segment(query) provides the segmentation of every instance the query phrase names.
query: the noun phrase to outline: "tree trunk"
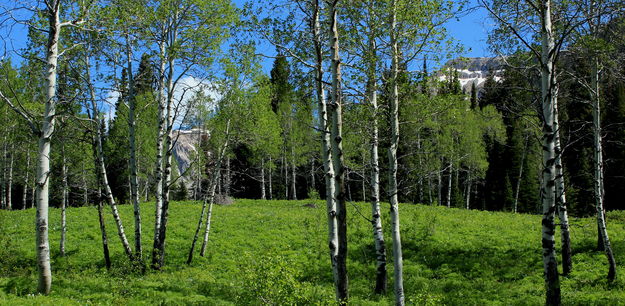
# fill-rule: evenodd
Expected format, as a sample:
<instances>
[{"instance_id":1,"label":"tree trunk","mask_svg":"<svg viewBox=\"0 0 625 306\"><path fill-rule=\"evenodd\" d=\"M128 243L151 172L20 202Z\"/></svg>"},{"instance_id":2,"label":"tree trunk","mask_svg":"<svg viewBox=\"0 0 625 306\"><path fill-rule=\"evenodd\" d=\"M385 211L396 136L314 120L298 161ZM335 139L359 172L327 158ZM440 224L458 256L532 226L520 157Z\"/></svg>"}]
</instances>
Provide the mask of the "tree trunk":
<instances>
[{"instance_id":1,"label":"tree trunk","mask_svg":"<svg viewBox=\"0 0 625 306\"><path fill-rule=\"evenodd\" d=\"M62 145L62 190L61 213L61 227L60 250L60 256L65 256L65 252L66 232L67 228L66 227L66 210L68 199L68 186L67 167L67 163L65 153L65 147L66 146Z\"/></svg>"},{"instance_id":2,"label":"tree trunk","mask_svg":"<svg viewBox=\"0 0 625 306\"><path fill-rule=\"evenodd\" d=\"M82 165L82 179L83 199L83 206L88 206L89 202L88 195L88 191L87 178L86 176L87 174L85 166L85 162L83 158Z\"/></svg>"},{"instance_id":3,"label":"tree trunk","mask_svg":"<svg viewBox=\"0 0 625 306\"><path fill-rule=\"evenodd\" d=\"M27 207L28 184L29 182L30 162L30 147L27 151L27 156L25 173L25 177L23 185L22 204L22 208L24 211Z\"/></svg>"},{"instance_id":4,"label":"tree trunk","mask_svg":"<svg viewBox=\"0 0 625 306\"><path fill-rule=\"evenodd\" d=\"M386 293L387 282L386 259L386 251L382 225L380 206L380 174L378 146L379 148L378 123L377 84L375 75L376 71L376 62L372 60L369 67L368 92L373 114L371 125L372 126L371 149L370 164L371 162L371 201L372 217L371 222L373 229L373 233L376 257L376 282L374 291L377 295ZM373 59L377 59L375 39L372 34L369 38L369 48ZM369 17L372 13L371 2L369 2ZM365 180L363 174L363 182Z\"/></svg>"},{"instance_id":5,"label":"tree trunk","mask_svg":"<svg viewBox=\"0 0 625 306\"><path fill-rule=\"evenodd\" d=\"M467 173L467 183L466 196L465 194L466 200L466 209L469 210L470 208L471 189L472 183L471 179L471 175L470 168Z\"/></svg>"},{"instance_id":6,"label":"tree trunk","mask_svg":"<svg viewBox=\"0 0 625 306\"><path fill-rule=\"evenodd\" d=\"M229 156L226 160L226 171L224 187L225 187L224 190L225 195L228 196L231 194L231 162Z\"/></svg>"},{"instance_id":7,"label":"tree trunk","mask_svg":"<svg viewBox=\"0 0 625 306\"><path fill-rule=\"evenodd\" d=\"M452 182L453 169L453 165L450 161L449 166L449 172L447 188L447 193L446 204L449 209L451 206L451 200Z\"/></svg>"},{"instance_id":8,"label":"tree trunk","mask_svg":"<svg viewBox=\"0 0 625 306\"><path fill-rule=\"evenodd\" d=\"M601 124L601 116L599 88L599 64L596 58L593 63L592 88L594 92L593 97L593 126L594 154L594 188L597 219L599 237L602 241L602 245L608 259L609 269L607 278L610 283L616 278L616 265L615 260L607 230L605 216L603 201L604 190L603 181L603 156L601 135L602 131Z\"/></svg>"},{"instance_id":9,"label":"tree trunk","mask_svg":"<svg viewBox=\"0 0 625 306\"><path fill-rule=\"evenodd\" d=\"M441 170L437 171L437 179L438 183L437 190L438 201L438 205L441 206L443 205L442 190L442 175L443 169L439 169Z\"/></svg>"},{"instance_id":10,"label":"tree trunk","mask_svg":"<svg viewBox=\"0 0 625 306\"><path fill-rule=\"evenodd\" d=\"M12 199L13 169L14 163L14 144L11 144L10 155L8 169L7 190L7 201L6 199L7 206L9 210L12 210L13 206Z\"/></svg>"},{"instance_id":11,"label":"tree trunk","mask_svg":"<svg viewBox=\"0 0 625 306\"><path fill-rule=\"evenodd\" d=\"M529 148L529 134L527 134L525 139L525 143L524 150L523 150L521 162L517 179L516 189L515 192L514 209L514 213L518 213L518 201L519 193L521 185L523 170L527 151Z\"/></svg>"},{"instance_id":12,"label":"tree trunk","mask_svg":"<svg viewBox=\"0 0 625 306\"><path fill-rule=\"evenodd\" d=\"M403 270L403 262L400 229L397 177L398 163L397 156L397 152L399 141L399 126L398 109L399 105L398 86L397 82L398 76L399 54L397 38L397 32L396 14L397 7L396 0L392 0L390 30L391 56L391 95L390 102L391 138L389 150L389 185L390 207L393 247L394 274L395 305L404 305Z\"/></svg>"},{"instance_id":13,"label":"tree trunk","mask_svg":"<svg viewBox=\"0 0 625 306\"><path fill-rule=\"evenodd\" d=\"M268 184L268 196L269 200L272 200L273 189L272 186L272 175L273 173L271 165L273 164L272 162L272 158L270 155L269 159L270 165L269 165Z\"/></svg>"},{"instance_id":14,"label":"tree trunk","mask_svg":"<svg viewBox=\"0 0 625 306\"><path fill-rule=\"evenodd\" d=\"M157 261L159 256L155 253L158 249L161 223L161 215L163 204L163 184L164 180L163 173L163 164L164 142L166 131L166 102L167 98L165 95L165 73L167 61L165 42L160 42L160 70L157 88L158 94L158 132L156 146L155 180L155 219L153 245L152 262L152 266Z\"/></svg>"},{"instance_id":15,"label":"tree trunk","mask_svg":"<svg viewBox=\"0 0 625 306\"><path fill-rule=\"evenodd\" d=\"M99 111L96 104L96 98L94 86L90 77L90 70L91 68L89 55L85 55L86 77L89 82L90 98L92 115L95 122L94 151L97 171L99 171L99 177L101 186L104 190L104 194L108 203L111 208L121 242L125 252L131 261L133 260L133 255L132 250L125 234L124 228L118 211L117 206L108 182L107 174L104 160L103 147L103 129L102 122L99 118Z\"/></svg>"},{"instance_id":16,"label":"tree trunk","mask_svg":"<svg viewBox=\"0 0 625 306\"><path fill-rule=\"evenodd\" d=\"M316 191L315 173L315 161L314 157L315 156L311 157L311 170L310 174L311 178L311 190Z\"/></svg>"},{"instance_id":17,"label":"tree trunk","mask_svg":"<svg viewBox=\"0 0 625 306\"><path fill-rule=\"evenodd\" d=\"M38 292L46 295L50 293L52 279L51 274L49 241L48 236L48 221L49 187L50 168L51 138L54 132L55 124L57 95L56 91L58 55L58 47L61 25L59 16L60 10L60 0L51 2L47 7L48 21L47 63L46 82L46 97L45 108L39 138L36 183L37 188L36 231L36 241L38 276Z\"/></svg>"},{"instance_id":18,"label":"tree trunk","mask_svg":"<svg viewBox=\"0 0 625 306\"><path fill-rule=\"evenodd\" d=\"M555 165L556 161L555 143L556 133L554 125L557 94L555 67L555 43L552 31L551 14L551 0L543 0L540 5L541 9L542 33L541 84L543 135L542 145L543 151L543 171L541 184L542 220L542 236L543 260L546 289L546 305L561 305L560 286L555 246L555 219L556 201L555 197L556 173Z\"/></svg>"},{"instance_id":19,"label":"tree trunk","mask_svg":"<svg viewBox=\"0 0 625 306\"><path fill-rule=\"evenodd\" d=\"M226 139L222 147L214 170L210 193L209 194L209 203L208 212L206 216L204 237L200 252L200 256L204 257L205 253L208 240L210 231L212 212L214 201L217 178L219 175L219 170L225 157L229 145L230 129L230 120L228 120L226 126Z\"/></svg>"},{"instance_id":20,"label":"tree trunk","mask_svg":"<svg viewBox=\"0 0 625 306\"><path fill-rule=\"evenodd\" d=\"M170 200L170 187L172 167L172 158L173 150L172 133L174 121L174 110L172 109L174 89L173 83L175 62L174 59L170 58L168 64L167 89L165 133L165 144L164 148L165 156L165 162L162 183L160 222L158 238L154 240L152 263L152 268L159 269L164 265L166 234L167 230L168 212ZM173 41L175 42L176 38L174 33Z\"/></svg>"},{"instance_id":21,"label":"tree trunk","mask_svg":"<svg viewBox=\"0 0 625 306\"><path fill-rule=\"evenodd\" d=\"M261 161L261 198L262 200L266 200L265 181L265 171L264 158L262 158Z\"/></svg>"},{"instance_id":22,"label":"tree trunk","mask_svg":"<svg viewBox=\"0 0 625 306\"><path fill-rule=\"evenodd\" d=\"M555 111L554 120L555 133L556 171L556 204L558 215L560 221L562 250L562 257L563 275L568 275L572 269L572 256L569 224L567 210L562 159L561 160L562 152L560 138L558 115L557 100L554 106Z\"/></svg>"},{"instance_id":23,"label":"tree trunk","mask_svg":"<svg viewBox=\"0 0 625 306\"><path fill-rule=\"evenodd\" d=\"M296 178L296 172L295 155L293 145L291 148L292 163L291 172L292 181L291 182L291 186L292 200L297 200Z\"/></svg>"},{"instance_id":24,"label":"tree trunk","mask_svg":"<svg viewBox=\"0 0 625 306\"><path fill-rule=\"evenodd\" d=\"M131 200L134 210L135 248L135 258L140 263L142 263L142 234L140 207L138 188L136 148L136 117L135 113L136 109L136 104L132 63L132 50L129 36L126 34L126 49L128 84L128 99L129 111L128 115L129 137L130 161L129 159L130 177L130 186Z\"/></svg>"},{"instance_id":25,"label":"tree trunk","mask_svg":"<svg viewBox=\"0 0 625 306\"><path fill-rule=\"evenodd\" d=\"M99 185L98 187L97 206L101 235L103 250L103 254L106 268L109 270L111 266L111 264L109 252L108 241L105 224L103 212L102 197L101 188ZM99 178L99 173L98 176Z\"/></svg>"},{"instance_id":26,"label":"tree trunk","mask_svg":"<svg viewBox=\"0 0 625 306\"><path fill-rule=\"evenodd\" d=\"M337 265L339 281L338 282L338 299L339 303L347 303L348 299L347 252L347 216L345 196L345 175L344 160L342 142L342 86L341 63L339 48L339 34L337 18L338 12L337 7L338 1L333 1L330 6L331 45L332 59L331 63L332 75L332 92L331 105L332 115L331 142L333 166L335 173L335 188L334 192L336 201L337 222L338 234L338 246Z\"/></svg>"}]
</instances>

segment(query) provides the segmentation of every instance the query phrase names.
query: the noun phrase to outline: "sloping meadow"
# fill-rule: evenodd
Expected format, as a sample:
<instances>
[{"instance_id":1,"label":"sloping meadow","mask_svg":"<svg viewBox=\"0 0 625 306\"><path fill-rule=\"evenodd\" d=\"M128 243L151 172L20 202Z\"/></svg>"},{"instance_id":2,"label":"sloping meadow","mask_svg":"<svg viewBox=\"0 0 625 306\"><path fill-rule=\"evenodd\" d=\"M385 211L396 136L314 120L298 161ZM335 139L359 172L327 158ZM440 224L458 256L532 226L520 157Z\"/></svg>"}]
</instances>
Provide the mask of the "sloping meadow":
<instances>
[{"instance_id":1,"label":"sloping meadow","mask_svg":"<svg viewBox=\"0 0 625 306\"><path fill-rule=\"evenodd\" d=\"M334 304L334 291L327 246L327 222L324 202L298 201L236 200L233 206L215 206L206 257L195 256L192 265L184 264L201 207L198 202L178 202L171 205L165 269L159 272L148 270L143 274L129 263L123 252L108 207L106 218L113 267L108 272L104 265L97 212L94 207L68 208L67 256L59 257L60 211L52 208L50 238L54 288L48 297L33 295L36 289L34 227L34 211L0 211L0 304L200 304L205 305L280 304ZM401 204L400 208L404 257L404 278L407 303L420 305L461 304L467 305L496 304L544 304L544 286L540 239L540 216L452 209L408 204ZM625 282L621 276L610 286L606 281L607 265L604 253L596 251L596 227L594 218L572 219L572 234L574 269L573 274L562 278L563 304L625 304ZM382 296L373 295L375 260L371 225L367 219L370 212L369 203L349 203L349 261L350 301L355 305L393 304L392 290ZM625 262L625 213L608 213L608 225L618 265ZM153 232L153 204L147 203L142 206L144 255L150 254ZM132 232L132 207L124 204L120 208L127 232ZM383 204L386 244L390 254L388 204ZM392 288L392 264L389 264L389 288Z\"/></svg>"}]
</instances>

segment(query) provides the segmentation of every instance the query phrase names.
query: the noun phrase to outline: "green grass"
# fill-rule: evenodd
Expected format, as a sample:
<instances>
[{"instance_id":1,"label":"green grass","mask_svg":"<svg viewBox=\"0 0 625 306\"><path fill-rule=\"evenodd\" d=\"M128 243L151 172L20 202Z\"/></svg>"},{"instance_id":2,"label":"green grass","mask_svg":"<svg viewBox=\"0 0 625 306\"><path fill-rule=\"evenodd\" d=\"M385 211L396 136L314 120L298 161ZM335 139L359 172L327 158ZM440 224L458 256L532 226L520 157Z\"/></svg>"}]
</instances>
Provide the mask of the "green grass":
<instances>
[{"instance_id":1,"label":"green grass","mask_svg":"<svg viewBox=\"0 0 625 306\"><path fill-rule=\"evenodd\" d=\"M109 210L106 215L113 267L109 272L104 268L96 209L92 207L68 209L67 257L59 257L59 209L51 209L50 236L54 288L49 296L35 295L36 269L34 250L34 211L0 211L0 304L44 304L48 305L85 304L196 304L200 305L283 304L333 304L334 293L327 249L327 227L324 202L319 201L316 208L301 207L310 201L273 201L237 200L233 206L215 206L213 214L213 224L205 259L197 255L191 266L184 264L201 206L194 202L175 203L171 206L165 269L159 272L149 271L143 275L134 272L123 253ZM537 305L543 303L544 286L540 243L540 217L403 204L401 209L406 301L410 304L451 305ZM574 273L562 279L563 303L569 305L608 305L625 304L625 276L620 276L611 286L605 281L607 266L604 254L593 250L596 244L594 219L574 219L572 223ZM357 212L368 215L369 207L366 203L349 204L349 270L351 302L355 305L393 304L392 289L384 297L372 294L374 282L374 262L371 224ZM608 213L610 235L618 264L625 262L625 213ZM150 253L153 230L153 205L142 205L145 255ZM133 236L132 207L125 205L120 208L130 240ZM387 205L384 205L384 224L388 250L391 246ZM389 264L389 288L392 288L392 264Z\"/></svg>"}]
</instances>

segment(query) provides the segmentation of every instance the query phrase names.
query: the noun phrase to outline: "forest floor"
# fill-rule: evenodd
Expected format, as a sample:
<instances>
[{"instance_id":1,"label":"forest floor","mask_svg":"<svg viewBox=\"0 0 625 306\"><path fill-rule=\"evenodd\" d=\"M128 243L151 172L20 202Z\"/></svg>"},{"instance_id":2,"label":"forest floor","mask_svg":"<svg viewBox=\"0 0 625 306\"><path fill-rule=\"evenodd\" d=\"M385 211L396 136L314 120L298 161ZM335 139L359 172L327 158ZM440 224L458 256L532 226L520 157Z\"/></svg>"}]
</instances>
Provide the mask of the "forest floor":
<instances>
[{"instance_id":1,"label":"forest floor","mask_svg":"<svg viewBox=\"0 0 625 306\"><path fill-rule=\"evenodd\" d=\"M115 304L215 305L276 304L334 304L334 291L327 246L327 221L324 202L316 201L317 208L303 207L311 201L279 201L237 200L233 206L215 206L206 257L196 256L191 266L184 264L201 207L198 202L180 202L171 204L167 241L166 265L162 271L142 274L134 271L124 254L109 209L106 216L113 268L108 272L104 266L97 214L95 207L71 208L67 210L68 234L65 257L59 257L60 209L50 209L50 234L53 280L52 293L48 296L35 295L36 275L34 232L34 210L18 211L0 211L0 304ZM404 284L407 304L452 305L512 304L535 305L544 304L544 286L540 239L540 216L467 210L404 204L400 208L404 257ZM590 304L610 305L625 304L625 212L608 213L609 229L620 274L613 285L606 282L607 262L603 253L596 251L596 227L594 218L572 218L572 237L574 272L562 279L563 305ZM349 204L349 255L348 266L351 302L355 305L392 305L392 264L389 259L389 292L381 297L373 294L375 263L371 225L363 216L369 215L370 209L367 203ZM142 206L144 254L150 254L153 231L153 204L147 203ZM120 209L128 237L133 238L132 206L123 204ZM384 229L388 251L391 245L389 228L388 205L384 205Z\"/></svg>"}]
</instances>

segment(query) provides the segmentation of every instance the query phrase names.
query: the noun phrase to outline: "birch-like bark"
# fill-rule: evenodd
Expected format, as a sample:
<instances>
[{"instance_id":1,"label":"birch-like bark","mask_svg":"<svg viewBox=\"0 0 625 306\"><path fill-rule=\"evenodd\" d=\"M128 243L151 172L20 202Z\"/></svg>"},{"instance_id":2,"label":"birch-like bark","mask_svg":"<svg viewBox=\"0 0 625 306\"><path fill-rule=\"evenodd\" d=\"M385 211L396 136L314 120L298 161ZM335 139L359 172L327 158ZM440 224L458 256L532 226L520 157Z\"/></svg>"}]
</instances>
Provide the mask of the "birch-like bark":
<instances>
[{"instance_id":1,"label":"birch-like bark","mask_svg":"<svg viewBox=\"0 0 625 306\"><path fill-rule=\"evenodd\" d=\"M103 143L102 139L103 131L102 122L99 117L99 111L97 107L95 91L93 83L91 82L90 71L91 68L89 55L85 55L86 77L89 83L90 98L92 115L95 122L95 146L94 151L96 163L96 168L99 173L100 184L104 191L104 195L108 204L111 208L113 217L117 227L118 234L125 252L131 261L133 260L133 255L132 250L126 236L122 221L118 211L117 206L108 181L103 152Z\"/></svg>"},{"instance_id":2,"label":"birch-like bark","mask_svg":"<svg viewBox=\"0 0 625 306\"><path fill-rule=\"evenodd\" d=\"M60 250L60 256L65 256L65 247L67 227L66 226L66 210L68 199L68 186L67 167L67 163L65 153L65 148L62 144L62 190L61 213L61 227Z\"/></svg>"},{"instance_id":3,"label":"birch-like bark","mask_svg":"<svg viewBox=\"0 0 625 306\"><path fill-rule=\"evenodd\" d=\"M393 248L395 305L404 305L403 270L403 262L400 229L397 177L398 163L397 156L397 152L399 141L399 126L398 107L399 101L397 80L399 67L399 54L397 38L397 23L396 19L397 9L397 5L396 0L392 0L391 7L390 33L391 53L391 88L390 111L391 138L390 145L388 152L389 162L389 186L390 208Z\"/></svg>"},{"instance_id":4,"label":"birch-like bark","mask_svg":"<svg viewBox=\"0 0 625 306\"><path fill-rule=\"evenodd\" d=\"M262 158L261 161L261 199L264 200L266 199L265 180L265 169L264 158Z\"/></svg>"},{"instance_id":5,"label":"birch-like bark","mask_svg":"<svg viewBox=\"0 0 625 306\"><path fill-rule=\"evenodd\" d=\"M26 158L27 156L26 163L25 176L23 185L22 204L22 208L24 211L27 207L28 186L29 181L30 165L30 147L27 151Z\"/></svg>"},{"instance_id":6,"label":"birch-like bark","mask_svg":"<svg viewBox=\"0 0 625 306\"><path fill-rule=\"evenodd\" d=\"M447 187L447 192L446 205L449 209L451 206L451 197L452 185L453 165L450 161L448 168L449 168L448 182Z\"/></svg>"},{"instance_id":7,"label":"birch-like bark","mask_svg":"<svg viewBox=\"0 0 625 306\"><path fill-rule=\"evenodd\" d=\"M331 117L332 121L331 136L332 160L335 176L334 175L335 185L334 195L336 202L337 223L338 235L338 244L337 267L339 280L338 283L338 299L339 303L347 303L348 299L347 252L347 216L345 196L345 174L342 138L342 84L341 61L339 46L338 13L338 0L330 2L331 51L332 53L331 68L332 72Z\"/></svg>"},{"instance_id":8,"label":"birch-like bark","mask_svg":"<svg viewBox=\"0 0 625 306\"><path fill-rule=\"evenodd\" d=\"M466 196L465 194L466 200L466 209L469 210L470 208L471 189L472 185L471 177L471 173L470 168L467 173L467 183Z\"/></svg>"},{"instance_id":9,"label":"birch-like bark","mask_svg":"<svg viewBox=\"0 0 625 306\"><path fill-rule=\"evenodd\" d=\"M272 162L272 158L270 155L269 160L270 164L268 176L268 196L269 200L272 200L273 189L272 186L272 177L273 173L271 165L273 164Z\"/></svg>"},{"instance_id":10,"label":"birch-like bark","mask_svg":"<svg viewBox=\"0 0 625 306\"><path fill-rule=\"evenodd\" d=\"M371 168L371 203L372 217L371 222L372 226L376 256L376 283L374 291L377 294L385 294L387 285L386 252L382 223L380 205L380 178L379 155L378 149L379 147L378 111L376 71L377 62L376 43L373 33L373 29L370 29L368 40L369 40L369 50L370 54L368 72L368 80L367 85L369 101L371 105L373 115L371 125L372 129L371 144L371 154L370 158ZM371 18L373 2L369 0L368 17ZM363 189L363 198L365 193ZM365 180L363 174L363 182ZM368 24L371 24L371 19Z\"/></svg>"},{"instance_id":11,"label":"birch-like bark","mask_svg":"<svg viewBox=\"0 0 625 306\"><path fill-rule=\"evenodd\" d=\"M52 279L50 261L50 251L48 235L49 186L50 168L51 139L54 132L55 124L57 95L56 90L58 55L58 47L61 25L59 16L60 10L60 0L55 0L47 6L48 22L48 38L46 54L46 97L45 108L39 136L37 169L36 182L37 190L36 194L37 198L36 203L36 246L38 273L38 292L46 295L50 293Z\"/></svg>"},{"instance_id":12,"label":"birch-like bark","mask_svg":"<svg viewBox=\"0 0 625 306\"><path fill-rule=\"evenodd\" d=\"M555 246L555 235L556 187L556 145L555 141L556 137L555 120L557 97L555 66L555 53L556 49L551 20L551 0L543 0L540 4L542 29L541 30L542 41L541 48L541 87L543 130L542 146L543 150L543 169L541 187L542 217L542 240L544 272L546 289L546 305L561 305L560 286Z\"/></svg>"},{"instance_id":13,"label":"birch-like bark","mask_svg":"<svg viewBox=\"0 0 625 306\"><path fill-rule=\"evenodd\" d=\"M129 159L130 177L130 185L131 201L133 205L134 213L135 247L135 259L142 263L142 234L140 207L138 188L136 148L136 101L135 96L133 71L132 62L132 48L130 42L129 34L126 34L126 48L128 87L128 101L129 111L128 115L129 137L130 161Z\"/></svg>"},{"instance_id":14,"label":"birch-like bark","mask_svg":"<svg viewBox=\"0 0 625 306\"><path fill-rule=\"evenodd\" d=\"M439 169L439 171L437 171L437 180L438 184L437 187L438 205L441 206L443 205L442 192L442 173L443 169Z\"/></svg>"},{"instance_id":15,"label":"birch-like bark","mask_svg":"<svg viewBox=\"0 0 625 306\"><path fill-rule=\"evenodd\" d=\"M557 101L556 99L554 106L555 112L554 121L555 133L556 171L556 205L561 229L562 257L563 275L568 275L572 269L572 254L570 238L570 232L567 209L565 188L564 179L562 159L562 152L560 138L558 115Z\"/></svg>"},{"instance_id":16,"label":"birch-like bark","mask_svg":"<svg viewBox=\"0 0 625 306\"><path fill-rule=\"evenodd\" d=\"M594 187L597 221L600 239L602 239L602 244L608 260L609 268L607 279L611 283L616 277L616 266L615 259L608 234L606 224L603 200L604 196L603 177L603 156L601 135L602 131L601 124L601 115L599 87L599 64L597 59L594 59L592 73L592 90L594 91L592 95L593 99L593 122L594 164Z\"/></svg>"},{"instance_id":17,"label":"birch-like bark","mask_svg":"<svg viewBox=\"0 0 625 306\"><path fill-rule=\"evenodd\" d=\"M101 188L102 187L98 186L97 201L97 206L99 222L103 251L103 255L105 263L107 270L109 270L111 266L110 253L109 255L108 239L105 224L103 210L102 197ZM98 181L100 181L99 174L97 174L98 178ZM95 146L95 142L93 145Z\"/></svg>"},{"instance_id":18,"label":"birch-like bark","mask_svg":"<svg viewBox=\"0 0 625 306\"><path fill-rule=\"evenodd\" d=\"M165 132L165 145L163 149L165 153L165 162L162 180L161 197L162 197L160 215L160 222L158 238L154 240L154 245L152 255L152 268L159 269L164 265L165 249L165 245L170 197L170 186L172 166L173 142L172 143L173 117L173 98L174 91L173 84L175 61L172 57L168 61L167 90ZM175 44L177 40L175 30L172 40Z\"/></svg>"},{"instance_id":19,"label":"birch-like bark","mask_svg":"<svg viewBox=\"0 0 625 306\"><path fill-rule=\"evenodd\" d=\"M328 243L331 267L333 275L336 298L340 302L341 296L339 283L338 256L338 231L335 192L334 168L332 161L331 134L327 103L325 95L324 84L324 76L323 63L324 59L322 37L322 31L320 23L321 4L321 0L313 0L312 14L313 20L312 25L313 41L315 53L315 84L319 115L319 128L322 132L321 137L322 141L321 154L324 171L324 175L326 194L326 207L328 222Z\"/></svg>"},{"instance_id":20,"label":"birch-like bark","mask_svg":"<svg viewBox=\"0 0 625 306\"><path fill-rule=\"evenodd\" d=\"M200 217L194 235L186 263L190 264L192 263L195 246L197 242L206 210L209 197L205 197L203 201ZM211 189L213 183L211 181Z\"/></svg>"},{"instance_id":21,"label":"birch-like bark","mask_svg":"<svg viewBox=\"0 0 625 306\"><path fill-rule=\"evenodd\" d=\"M157 97L158 103L158 132L156 144L156 148L155 177L155 210L154 241L154 246L158 246L158 241L160 233L162 204L163 198L163 155L165 134L166 125L165 127L166 115L165 110L166 106L165 87L165 71L167 62L166 59L166 51L165 42L161 41L159 46L160 50L160 70L157 88L158 93ZM159 255L152 253L153 260ZM156 247L152 248L156 251Z\"/></svg>"},{"instance_id":22,"label":"birch-like bark","mask_svg":"<svg viewBox=\"0 0 625 306\"><path fill-rule=\"evenodd\" d=\"M7 194L7 208L11 211L13 207L12 198L13 171L14 161L14 145L12 142L9 155L10 155L8 167L7 191L6 196Z\"/></svg>"},{"instance_id":23,"label":"birch-like bark","mask_svg":"<svg viewBox=\"0 0 625 306\"><path fill-rule=\"evenodd\" d=\"M231 165L229 156L226 160L226 172L224 184L224 192L226 196L229 196L231 191Z\"/></svg>"},{"instance_id":24,"label":"birch-like bark","mask_svg":"<svg viewBox=\"0 0 625 306\"><path fill-rule=\"evenodd\" d=\"M208 240L210 231L212 214L212 210L214 202L216 188L220 170L228 148L229 147L230 129L230 119L227 120L226 127L226 139L223 144L218 157L217 162L213 171L211 188L209 194L209 201L208 212L206 216L205 225L204 237L200 252L200 256L204 257Z\"/></svg>"},{"instance_id":25,"label":"birch-like bark","mask_svg":"<svg viewBox=\"0 0 625 306\"><path fill-rule=\"evenodd\" d=\"M296 177L296 172L295 155L293 145L291 148L292 165L291 170L291 178L292 176L291 185L292 200L297 200Z\"/></svg>"},{"instance_id":26,"label":"birch-like bark","mask_svg":"<svg viewBox=\"0 0 625 306\"><path fill-rule=\"evenodd\" d=\"M522 155L521 164L520 163L519 173L517 177L517 181L515 193L515 198L514 203L513 210L515 214L518 212L518 202L519 194L522 178L524 165L526 157L527 150L529 149L529 134L527 134L525 138L525 143Z\"/></svg>"}]
</instances>

